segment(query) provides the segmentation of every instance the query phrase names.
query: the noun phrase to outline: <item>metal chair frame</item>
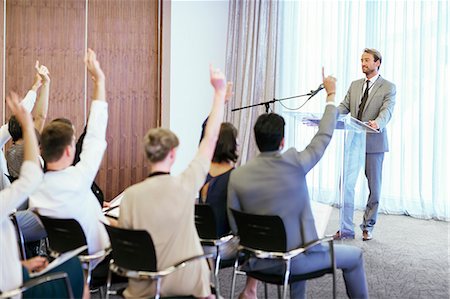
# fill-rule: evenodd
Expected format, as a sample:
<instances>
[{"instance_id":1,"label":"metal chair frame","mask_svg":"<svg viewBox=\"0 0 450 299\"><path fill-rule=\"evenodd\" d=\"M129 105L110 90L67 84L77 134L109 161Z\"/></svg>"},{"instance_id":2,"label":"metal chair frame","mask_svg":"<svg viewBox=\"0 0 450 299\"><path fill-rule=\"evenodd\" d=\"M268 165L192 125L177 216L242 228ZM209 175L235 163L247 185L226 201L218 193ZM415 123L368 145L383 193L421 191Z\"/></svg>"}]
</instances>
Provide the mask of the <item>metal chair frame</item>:
<instances>
[{"instance_id":1,"label":"metal chair frame","mask_svg":"<svg viewBox=\"0 0 450 299\"><path fill-rule=\"evenodd\" d=\"M31 279L18 288L0 293L0 297L1 299L5 298L9 298L17 296L32 288L45 283L62 279L64 281L66 288L68 298L74 298L74 297L68 274L63 272L54 273Z\"/></svg>"},{"instance_id":2,"label":"metal chair frame","mask_svg":"<svg viewBox=\"0 0 450 299\"><path fill-rule=\"evenodd\" d=\"M288 285L293 282L311 279L319 277L327 273L331 273L333 281L333 298L336 298L336 265L333 244L333 237L331 236L316 240L292 250L286 250L286 234L283 222L279 216L265 215L254 215L231 209L237 225L240 238L239 252L258 259L273 259L283 261L286 269L280 280L278 279L280 275L265 274L258 271L248 271L244 273L249 276L268 283L274 283L278 285L283 285L283 291L282 298L287 299ZM331 263L329 268L319 271L291 276L291 262L292 258L304 253L311 248L325 242L329 243ZM244 272L239 269L239 260L235 259L232 281L231 298L234 297L236 279L236 275ZM259 244L255 246L247 243L249 237L245 234L258 231L262 233L257 235L260 239ZM270 232L280 237L280 243L285 243L280 247L276 244L277 242L270 243ZM269 225L272 232L267 231ZM265 237L269 240L264 241Z\"/></svg>"},{"instance_id":3,"label":"metal chair frame","mask_svg":"<svg viewBox=\"0 0 450 299\"><path fill-rule=\"evenodd\" d=\"M59 219L38 215L46 230L48 235L49 247L51 252L50 255L55 258L62 253L87 245L85 234L80 224L74 219ZM110 248L98 251L92 254L88 254L87 249L77 256L87 272L87 285L91 285L92 274L93 268L91 262L106 257L111 252ZM63 240L69 242L60 242Z\"/></svg>"},{"instance_id":4,"label":"metal chair frame","mask_svg":"<svg viewBox=\"0 0 450 299\"><path fill-rule=\"evenodd\" d=\"M155 299L160 299L161 283L161 279L180 269L184 268L188 263L196 260L209 258L213 254L206 254L194 256L161 270L156 270L157 260L156 253L153 242L149 233L144 230L132 230L114 227L105 224L108 233L112 244L112 258L110 261L107 283L106 299L109 299L109 295L113 294L110 290L111 286L112 272L124 277L136 279L141 279L156 280L156 290ZM126 252L126 256L136 256L138 259L143 258L146 260L131 261L121 254ZM140 265L136 264L140 262Z\"/></svg>"},{"instance_id":5,"label":"metal chair frame","mask_svg":"<svg viewBox=\"0 0 450 299\"><path fill-rule=\"evenodd\" d=\"M219 271L221 264L222 258L220 252L220 247L228 242L235 236L231 234L223 236L218 236L217 231L216 222L214 213L212 209L209 205L205 204L197 204L195 207L195 222L197 230L202 246L214 246L216 249L216 253L214 261L215 268L214 269L214 279L216 295L220 295Z\"/></svg>"}]
</instances>

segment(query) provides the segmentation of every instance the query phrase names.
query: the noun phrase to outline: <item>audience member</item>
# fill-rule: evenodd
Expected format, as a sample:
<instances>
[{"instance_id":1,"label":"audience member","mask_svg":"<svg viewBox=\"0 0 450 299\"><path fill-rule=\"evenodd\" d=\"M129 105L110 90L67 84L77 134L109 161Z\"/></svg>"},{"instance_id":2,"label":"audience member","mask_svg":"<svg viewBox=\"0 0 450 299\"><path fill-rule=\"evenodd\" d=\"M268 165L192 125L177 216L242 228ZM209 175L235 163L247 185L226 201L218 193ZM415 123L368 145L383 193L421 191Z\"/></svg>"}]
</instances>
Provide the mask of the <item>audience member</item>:
<instances>
[{"instance_id":1,"label":"audience member","mask_svg":"<svg viewBox=\"0 0 450 299\"><path fill-rule=\"evenodd\" d=\"M200 197L199 204L206 204L210 205L214 213L216 221L217 234L220 236L228 235L231 231L227 216L227 190L230 175L234 168L238 158L237 147L237 129L230 123L226 122L221 124L219 135L209 171L205 183L200 192ZM236 253L239 242L238 238L235 237L220 248L222 258L227 259L232 258ZM205 252L215 252L214 247L204 247ZM207 125L205 120L204 126Z\"/></svg>"},{"instance_id":2,"label":"audience member","mask_svg":"<svg viewBox=\"0 0 450 299\"><path fill-rule=\"evenodd\" d=\"M35 80L32 87L23 99L21 103L28 112L31 112L35 104L36 100L36 92L40 86L40 81ZM6 187L10 185L9 173L8 171L7 164L4 153L0 149L0 190L2 190ZM0 147L3 148L6 143L10 140L11 136L8 129L8 123L0 127Z\"/></svg>"},{"instance_id":3,"label":"audience member","mask_svg":"<svg viewBox=\"0 0 450 299\"><path fill-rule=\"evenodd\" d=\"M126 189L120 207L119 226L130 229L144 229L148 231L152 238L155 245L159 269L163 269L180 261L203 253L194 222L195 195L204 183L209 167L219 133L224 111L226 84L224 75L220 71L210 68L211 83L215 91L213 105L205 131L205 135L200 144L197 153L186 170L176 177L169 174L175 161L179 142L177 136L170 130L159 128L149 130L144 139L144 144L151 171L149 178ZM206 260L199 260L189 263L182 269L166 277L162 282L161 291L161 296L169 296L192 295L199 298L214 297L211 293L210 284L210 273ZM131 278L129 284L123 295L128 298L147 298L154 295L156 284Z\"/></svg>"},{"instance_id":4,"label":"audience member","mask_svg":"<svg viewBox=\"0 0 450 299\"><path fill-rule=\"evenodd\" d=\"M327 93L327 104L317 133L307 147L299 152L294 147L281 154L284 143L284 119L279 115L273 113L260 115L254 127L255 139L261 153L245 165L234 170L230 177L228 192L228 207L234 209L249 213L263 215L277 215L282 218L286 231L287 250L291 250L318 239L311 208L307 185L305 176L320 160L331 139L336 123L337 115L337 109L334 103L335 93L335 78L323 76L323 83ZM354 298L368 298L368 293L362 253L361 249L351 246L335 245L336 266L343 270L344 279L349 297ZM291 266L291 275L313 272L331 266L331 261L325 245L319 245L312 248L306 253L293 258ZM284 272L284 265L279 260L249 260L248 266L249 270L260 270L269 273L280 274ZM306 281L291 284L291 298L304 298L306 293ZM256 280L249 278L240 298L256 298ZM233 232L237 233L237 228L231 213L229 213L230 223Z\"/></svg>"},{"instance_id":5,"label":"audience member","mask_svg":"<svg viewBox=\"0 0 450 299\"><path fill-rule=\"evenodd\" d=\"M41 87L39 97L36 102L32 111L34 122L34 126L38 135L42 132L47 116L49 95L50 82L49 71L44 65L39 65L39 61L36 61L35 67L37 72L35 82L33 86ZM12 138L13 144L6 152L7 168L8 166L9 175L14 179L18 177L21 165L23 161L23 145L22 130L20 125L14 115L10 117L8 124L8 130Z\"/></svg>"},{"instance_id":6,"label":"audience member","mask_svg":"<svg viewBox=\"0 0 450 299\"><path fill-rule=\"evenodd\" d=\"M73 126L63 122L57 121L49 123L43 130L41 138L41 154L46 163L47 169L42 183L37 190L30 197L30 208L36 209L39 214L57 218L73 218L79 222L86 236L89 254L108 248L110 244L106 230L101 222L109 223L103 214L96 198L90 188L99 168L107 145L105 138L108 115L108 106L105 96L105 77L94 52L90 48L86 55L85 64L93 80L94 90L86 135L83 143L83 147L79 162L72 167L75 153L75 134Z\"/></svg>"},{"instance_id":7,"label":"audience member","mask_svg":"<svg viewBox=\"0 0 450 299\"><path fill-rule=\"evenodd\" d=\"M0 192L0 233L2 237L2 242L0 242L0 291L8 291L19 287L25 281L29 279L28 272L39 271L44 269L48 264L47 260L43 257L37 257L22 262L23 268L21 265L15 230L13 225L9 218L9 214L27 198L38 186L42 180L43 174L40 166L38 145L31 116L24 106L20 105L17 94L12 93L7 99L7 103L21 126L23 131L24 157L19 178L10 186ZM80 263L76 257L49 272L68 272L74 293L77 297L81 297L83 286L83 276ZM33 291L28 293L25 297L32 297L36 298L37 293L40 298L55 295L55 285L51 286L47 285L44 287L37 287Z\"/></svg>"}]
</instances>

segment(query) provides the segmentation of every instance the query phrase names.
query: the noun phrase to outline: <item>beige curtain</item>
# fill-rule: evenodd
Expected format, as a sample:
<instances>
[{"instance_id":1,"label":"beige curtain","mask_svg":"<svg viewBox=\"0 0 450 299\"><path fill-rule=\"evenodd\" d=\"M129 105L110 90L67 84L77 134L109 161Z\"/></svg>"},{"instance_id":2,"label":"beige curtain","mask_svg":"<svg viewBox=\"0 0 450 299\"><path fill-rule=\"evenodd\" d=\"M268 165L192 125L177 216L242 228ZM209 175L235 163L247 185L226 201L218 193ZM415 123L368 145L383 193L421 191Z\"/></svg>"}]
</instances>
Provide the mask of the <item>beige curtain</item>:
<instances>
[{"instance_id":1,"label":"beige curtain","mask_svg":"<svg viewBox=\"0 0 450 299\"><path fill-rule=\"evenodd\" d=\"M234 83L234 96L228 106L226 113L226 120L234 124L239 131L240 157L240 164L244 164L258 152L253 134L253 126L258 116L266 111L264 105L231 112L233 108L247 106L272 100L275 96L276 61L278 28L278 1L250 1L230 0L226 65L227 78ZM271 111L274 105L270 104Z\"/></svg>"}]
</instances>

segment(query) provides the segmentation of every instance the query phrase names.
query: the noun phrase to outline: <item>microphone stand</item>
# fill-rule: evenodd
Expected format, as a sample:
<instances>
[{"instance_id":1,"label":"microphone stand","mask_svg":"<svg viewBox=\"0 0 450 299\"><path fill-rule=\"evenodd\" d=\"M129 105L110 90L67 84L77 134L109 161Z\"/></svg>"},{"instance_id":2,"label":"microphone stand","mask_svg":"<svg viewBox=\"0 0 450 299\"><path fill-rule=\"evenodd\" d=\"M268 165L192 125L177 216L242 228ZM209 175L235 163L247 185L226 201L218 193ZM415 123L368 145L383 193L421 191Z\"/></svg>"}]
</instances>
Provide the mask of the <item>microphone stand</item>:
<instances>
[{"instance_id":1,"label":"microphone stand","mask_svg":"<svg viewBox=\"0 0 450 299\"><path fill-rule=\"evenodd\" d=\"M318 93L319 93L322 88L315 90L311 90L309 93L305 94L282 98L276 99L278 98L273 98L272 100L255 104L241 107L232 109L231 111L233 112L253 107L265 105L266 113L268 113L270 108L270 104L272 104L276 102L280 102L285 100L303 97L309 96L309 97L302 106Z\"/></svg>"}]
</instances>

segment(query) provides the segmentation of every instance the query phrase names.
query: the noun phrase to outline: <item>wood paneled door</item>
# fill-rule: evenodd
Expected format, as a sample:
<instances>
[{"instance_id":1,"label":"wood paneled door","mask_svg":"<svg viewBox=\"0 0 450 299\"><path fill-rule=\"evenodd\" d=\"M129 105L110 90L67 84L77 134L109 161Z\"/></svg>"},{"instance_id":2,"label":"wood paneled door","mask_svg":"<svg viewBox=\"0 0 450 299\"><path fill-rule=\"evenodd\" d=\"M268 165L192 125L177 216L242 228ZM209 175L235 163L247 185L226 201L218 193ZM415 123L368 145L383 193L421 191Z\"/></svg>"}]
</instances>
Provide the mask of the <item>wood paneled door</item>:
<instances>
[{"instance_id":1,"label":"wood paneled door","mask_svg":"<svg viewBox=\"0 0 450 299\"><path fill-rule=\"evenodd\" d=\"M3 8L0 21L2 46L0 66L4 70L0 86L3 96L6 91L14 90L23 96L31 86L34 76L34 64L37 59L49 68L51 79L51 84L48 121L59 116L70 119L76 127L77 135L81 134L86 122L91 100L92 85L87 75L83 62L84 53L88 47L94 49L106 76L107 100L109 104L109 119L107 133L108 148L96 180L104 192L106 200L110 200L130 185L142 180L148 175L148 168L142 145L143 136L149 128L157 126L160 122L160 69L161 57L159 39L161 33L160 22L160 1L141 0L2 0ZM3 112L2 124L10 118L3 97L0 103L0 108Z\"/></svg>"}]
</instances>

